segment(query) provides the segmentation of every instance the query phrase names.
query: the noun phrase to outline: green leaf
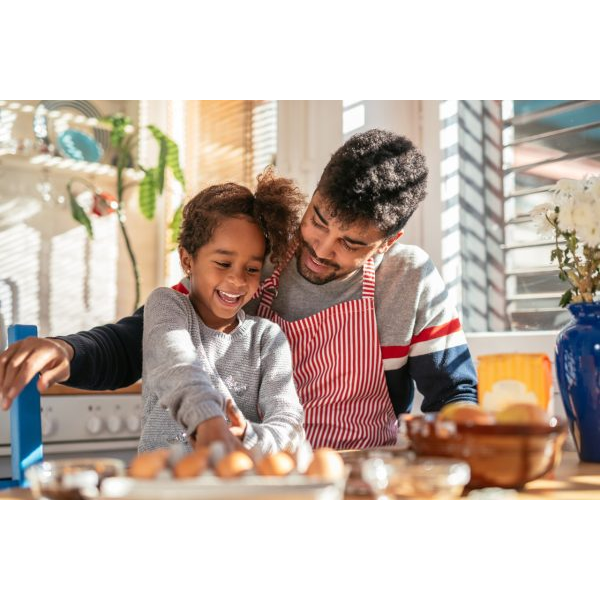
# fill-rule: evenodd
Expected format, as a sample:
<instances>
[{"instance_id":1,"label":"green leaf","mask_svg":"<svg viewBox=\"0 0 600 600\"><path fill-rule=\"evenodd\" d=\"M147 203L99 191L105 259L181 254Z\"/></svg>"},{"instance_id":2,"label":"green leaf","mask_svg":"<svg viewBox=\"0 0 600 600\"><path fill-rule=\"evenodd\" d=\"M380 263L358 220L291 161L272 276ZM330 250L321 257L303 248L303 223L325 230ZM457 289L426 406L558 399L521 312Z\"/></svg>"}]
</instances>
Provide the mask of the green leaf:
<instances>
[{"instance_id":1,"label":"green leaf","mask_svg":"<svg viewBox=\"0 0 600 600\"><path fill-rule=\"evenodd\" d=\"M159 162L157 168L157 185L158 193L162 194L164 188L165 172L167 161L167 143L165 139L160 140L160 145Z\"/></svg>"},{"instance_id":2,"label":"green leaf","mask_svg":"<svg viewBox=\"0 0 600 600\"><path fill-rule=\"evenodd\" d=\"M120 113L107 116L102 118L101 122L111 125L111 130L110 134L111 144L116 148L120 147L126 135L126 127L131 124L131 119Z\"/></svg>"},{"instance_id":3,"label":"green leaf","mask_svg":"<svg viewBox=\"0 0 600 600\"><path fill-rule=\"evenodd\" d=\"M145 178L140 182L139 191L139 204L140 210L145 217L150 220L154 217L156 206L157 191L156 182L156 168L145 170Z\"/></svg>"},{"instance_id":4,"label":"green leaf","mask_svg":"<svg viewBox=\"0 0 600 600\"><path fill-rule=\"evenodd\" d=\"M179 233L181 225L183 214L183 203L177 209L169 226L169 229L171 233L171 241L173 244L177 244L179 240Z\"/></svg>"},{"instance_id":5,"label":"green leaf","mask_svg":"<svg viewBox=\"0 0 600 600\"><path fill-rule=\"evenodd\" d=\"M156 127L152 125L148 125L148 128L157 141L162 145L163 141L166 145L166 164L170 169L175 179L179 181L183 188L185 188L185 180L184 175L179 163L179 149L176 143L165 135L165 134Z\"/></svg>"},{"instance_id":6,"label":"green leaf","mask_svg":"<svg viewBox=\"0 0 600 600\"><path fill-rule=\"evenodd\" d=\"M559 306L564 308L565 307L571 302L572 298L572 291L573 290L569 289L562 295L559 302Z\"/></svg>"},{"instance_id":7,"label":"green leaf","mask_svg":"<svg viewBox=\"0 0 600 600\"><path fill-rule=\"evenodd\" d=\"M75 220L84 226L90 239L94 238L92 225L90 220L88 216L83 209L77 202L71 191L68 186L67 189L70 201L71 214Z\"/></svg>"}]
</instances>

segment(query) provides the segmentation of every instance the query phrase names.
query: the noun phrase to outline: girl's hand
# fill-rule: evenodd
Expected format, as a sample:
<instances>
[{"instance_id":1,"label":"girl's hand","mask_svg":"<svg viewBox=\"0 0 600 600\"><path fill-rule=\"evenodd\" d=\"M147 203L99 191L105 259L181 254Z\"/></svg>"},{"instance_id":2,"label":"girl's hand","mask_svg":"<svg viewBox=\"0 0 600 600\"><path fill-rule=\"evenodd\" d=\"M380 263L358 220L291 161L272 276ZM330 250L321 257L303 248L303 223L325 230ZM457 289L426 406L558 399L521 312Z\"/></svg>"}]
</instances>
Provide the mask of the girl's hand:
<instances>
[{"instance_id":1,"label":"girl's hand","mask_svg":"<svg viewBox=\"0 0 600 600\"><path fill-rule=\"evenodd\" d=\"M239 439L232 434L225 420L221 417L214 417L203 422L196 428L195 441L195 448L209 447L212 442L219 441L224 444L224 449L226 454L238 450L245 451Z\"/></svg>"},{"instance_id":2,"label":"girl's hand","mask_svg":"<svg viewBox=\"0 0 600 600\"><path fill-rule=\"evenodd\" d=\"M232 399L228 399L226 407L226 415L230 422L229 429L232 435L241 440L243 440L246 430L247 422L244 416L237 406L233 403Z\"/></svg>"}]
</instances>

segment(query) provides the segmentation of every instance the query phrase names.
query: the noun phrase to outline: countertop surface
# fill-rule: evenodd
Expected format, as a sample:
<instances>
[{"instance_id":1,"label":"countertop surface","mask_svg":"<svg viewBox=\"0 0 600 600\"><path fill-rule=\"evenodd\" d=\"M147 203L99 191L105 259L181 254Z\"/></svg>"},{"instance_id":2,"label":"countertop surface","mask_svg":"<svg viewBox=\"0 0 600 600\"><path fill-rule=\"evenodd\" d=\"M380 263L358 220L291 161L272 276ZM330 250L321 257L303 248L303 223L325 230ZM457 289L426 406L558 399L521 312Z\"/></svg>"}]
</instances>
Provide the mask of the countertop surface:
<instances>
[{"instance_id":1,"label":"countertop surface","mask_svg":"<svg viewBox=\"0 0 600 600\"><path fill-rule=\"evenodd\" d=\"M575 452L564 452L560 465L553 472L542 478L527 484L525 488L507 496L516 499L555 499L559 500L574 499L600 499L600 463L586 463L580 462ZM0 491L0 499L30 499L31 495L28 489L11 489Z\"/></svg>"}]
</instances>

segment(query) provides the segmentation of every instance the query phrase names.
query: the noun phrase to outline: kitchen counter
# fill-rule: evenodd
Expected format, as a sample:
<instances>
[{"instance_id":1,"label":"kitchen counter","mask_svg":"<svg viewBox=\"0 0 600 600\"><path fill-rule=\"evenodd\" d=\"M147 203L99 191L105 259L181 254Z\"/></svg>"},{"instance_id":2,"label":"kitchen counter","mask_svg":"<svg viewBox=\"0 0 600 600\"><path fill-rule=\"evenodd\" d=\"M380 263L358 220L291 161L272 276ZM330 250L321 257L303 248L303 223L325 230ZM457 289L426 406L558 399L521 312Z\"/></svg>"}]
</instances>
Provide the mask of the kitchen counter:
<instances>
[{"instance_id":1,"label":"kitchen counter","mask_svg":"<svg viewBox=\"0 0 600 600\"><path fill-rule=\"evenodd\" d=\"M522 489L509 497L516 499L555 499L559 500L576 499L600 499L600 463L584 463L580 462L575 452L564 452L561 463L557 469L543 478L529 483ZM0 492L0 499L32 499L29 490L21 489L10 489Z\"/></svg>"}]
</instances>

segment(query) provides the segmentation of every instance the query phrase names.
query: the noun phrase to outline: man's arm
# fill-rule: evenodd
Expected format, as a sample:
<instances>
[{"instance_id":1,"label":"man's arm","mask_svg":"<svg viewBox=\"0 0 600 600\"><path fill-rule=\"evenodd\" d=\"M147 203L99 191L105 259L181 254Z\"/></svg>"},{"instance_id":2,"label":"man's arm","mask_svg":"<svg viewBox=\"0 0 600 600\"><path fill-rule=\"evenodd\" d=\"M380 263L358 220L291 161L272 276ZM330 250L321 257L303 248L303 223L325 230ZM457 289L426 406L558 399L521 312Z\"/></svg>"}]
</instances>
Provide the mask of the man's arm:
<instances>
[{"instance_id":1,"label":"man's arm","mask_svg":"<svg viewBox=\"0 0 600 600\"><path fill-rule=\"evenodd\" d=\"M59 382L80 388L93 390L116 389L133 383L141 377L142 361L143 308L139 308L132 316L121 319L118 323L96 327L91 330L57 338L27 338L13 344L0 354L0 408L7 410L26 385L39 373L38 390L43 393L50 385Z\"/></svg>"},{"instance_id":2,"label":"man's arm","mask_svg":"<svg viewBox=\"0 0 600 600\"><path fill-rule=\"evenodd\" d=\"M411 378L415 381L417 388L424 396L421 408L423 412L438 411L446 404L458 401L468 401L477 402L477 376L457 312L449 299L444 282L432 263L428 262L422 272L423 276L417 308L415 327L408 354L408 367Z\"/></svg>"},{"instance_id":3,"label":"man's arm","mask_svg":"<svg viewBox=\"0 0 600 600\"><path fill-rule=\"evenodd\" d=\"M123 318L116 323L95 327L90 330L55 338L67 342L75 352L70 364L70 377L63 383L70 386L82 389L97 390L116 389L132 384L141 378L142 366L143 307L139 307L133 315Z\"/></svg>"}]
</instances>

